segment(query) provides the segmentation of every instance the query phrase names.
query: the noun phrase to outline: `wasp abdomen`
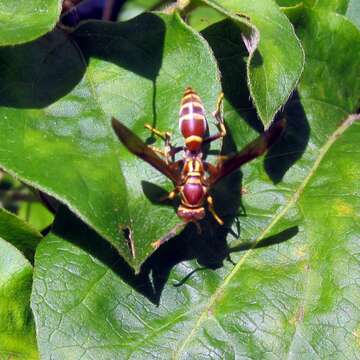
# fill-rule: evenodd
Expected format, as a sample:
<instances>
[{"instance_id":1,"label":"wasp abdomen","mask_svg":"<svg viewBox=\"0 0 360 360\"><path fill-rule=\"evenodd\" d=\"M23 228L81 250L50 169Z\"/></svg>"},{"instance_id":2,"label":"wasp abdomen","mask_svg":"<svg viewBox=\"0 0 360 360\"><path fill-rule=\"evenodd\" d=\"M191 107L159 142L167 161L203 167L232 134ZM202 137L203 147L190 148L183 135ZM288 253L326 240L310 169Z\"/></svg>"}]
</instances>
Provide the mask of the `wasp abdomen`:
<instances>
[{"instance_id":1,"label":"wasp abdomen","mask_svg":"<svg viewBox=\"0 0 360 360\"><path fill-rule=\"evenodd\" d=\"M194 183L186 183L183 188L183 193L184 199L186 204L191 207L193 206L195 207L200 205L198 204L202 204L204 196L204 191L203 187L199 182L198 184Z\"/></svg>"},{"instance_id":2,"label":"wasp abdomen","mask_svg":"<svg viewBox=\"0 0 360 360\"><path fill-rule=\"evenodd\" d=\"M205 211L204 207L192 208L187 208L186 206L180 205L178 209L177 214L180 218L184 219L185 222L194 221L198 221L204 218L205 216Z\"/></svg>"},{"instance_id":3,"label":"wasp abdomen","mask_svg":"<svg viewBox=\"0 0 360 360\"><path fill-rule=\"evenodd\" d=\"M183 136L184 136L187 148L191 151L196 151L200 149L207 127L205 115L205 111L200 98L197 93L190 88L187 88L182 99L181 104L179 115L179 126Z\"/></svg>"}]
</instances>

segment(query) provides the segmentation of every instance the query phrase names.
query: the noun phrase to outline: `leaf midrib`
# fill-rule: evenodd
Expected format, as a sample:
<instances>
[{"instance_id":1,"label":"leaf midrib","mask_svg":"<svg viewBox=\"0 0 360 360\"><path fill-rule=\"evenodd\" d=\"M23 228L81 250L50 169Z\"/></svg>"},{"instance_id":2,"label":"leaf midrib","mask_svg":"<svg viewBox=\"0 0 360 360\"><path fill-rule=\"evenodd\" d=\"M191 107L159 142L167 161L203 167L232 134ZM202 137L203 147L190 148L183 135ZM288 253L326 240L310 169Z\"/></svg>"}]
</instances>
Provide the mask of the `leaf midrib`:
<instances>
[{"instance_id":1,"label":"leaf midrib","mask_svg":"<svg viewBox=\"0 0 360 360\"><path fill-rule=\"evenodd\" d=\"M198 330L203 322L205 321L208 316L210 308L215 304L219 297L223 294L224 290L238 272L246 260L252 253L252 251L256 246L272 228L288 211L299 199L310 180L320 165L323 159L331 147L336 141L356 120L360 120L360 114L356 114L352 115L349 115L329 137L325 144L320 149L319 153L308 174L299 186L287 203L274 217L268 226L263 230L247 252L239 261L210 298L204 309L200 314L193 328L183 342L173 354L173 359L179 359L186 346ZM296 330L300 322L296 323L294 335L296 334ZM302 302L300 306L305 307L305 302Z\"/></svg>"}]
</instances>

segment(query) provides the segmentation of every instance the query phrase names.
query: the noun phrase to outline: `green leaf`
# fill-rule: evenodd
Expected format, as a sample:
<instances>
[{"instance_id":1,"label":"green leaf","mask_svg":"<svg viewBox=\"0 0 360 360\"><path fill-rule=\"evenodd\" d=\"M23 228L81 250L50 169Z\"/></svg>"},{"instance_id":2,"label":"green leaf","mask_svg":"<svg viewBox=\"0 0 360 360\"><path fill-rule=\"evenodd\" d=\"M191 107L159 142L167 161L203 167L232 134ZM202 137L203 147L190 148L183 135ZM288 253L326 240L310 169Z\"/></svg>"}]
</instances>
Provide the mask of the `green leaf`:
<instances>
[{"instance_id":1,"label":"green leaf","mask_svg":"<svg viewBox=\"0 0 360 360\"><path fill-rule=\"evenodd\" d=\"M143 124L148 123L176 134L175 141L179 140L178 123L179 104L185 88L190 85L199 93L209 113L214 110L220 90L219 74L215 60L207 43L181 20L178 15L162 15L146 14L128 22L116 24L99 22L89 22L78 28L71 38L58 30L32 43L22 46L3 48L0 57L3 61L0 70L3 79L0 115L0 166L23 181L53 196L69 206L74 212L111 243L135 269L139 269L141 263L154 251L151 243L167 234L179 221L171 204L159 205L159 198L165 191L152 183L170 190L172 185L161 174L127 152L120 144L111 127L111 117L115 116L123 121L145 140L152 140ZM135 252L130 249L126 235L134 242Z\"/></svg>"},{"instance_id":2,"label":"green leaf","mask_svg":"<svg viewBox=\"0 0 360 360\"><path fill-rule=\"evenodd\" d=\"M358 30L346 18L330 12L306 11L298 31L306 52L307 63L299 88L283 110L289 125L281 141L272 148L265 159L265 170L262 159L255 161L243 168L243 174L237 173L227 178L215 189L220 214L226 221L224 228L216 227L210 218L201 235L191 225L181 234L164 245L146 261L137 276L103 240L68 212L59 212L55 229L37 249L32 302L39 338L40 351L43 359L80 358L144 358L153 357L169 359L238 358L264 359L283 358L304 359L357 358L360 332L359 239L359 224L360 198L358 144L360 133L360 116L349 115L357 109L359 97L359 62L351 61L359 50L360 42ZM222 22L205 31L204 35L212 45L224 78L230 82L228 89L234 89L237 82L245 83L245 61L239 56L229 56L244 50L225 45L224 36L229 29L234 33L233 22ZM224 148L246 143L255 136L252 127L258 126L253 112L227 103L225 113L229 133ZM240 200L241 184L247 190ZM275 181L283 181L274 186L267 174ZM236 70L229 73L231 60ZM226 260L229 254L235 265ZM239 207L246 210L239 216Z\"/></svg>"},{"instance_id":3,"label":"green leaf","mask_svg":"<svg viewBox=\"0 0 360 360\"><path fill-rule=\"evenodd\" d=\"M300 43L289 20L271 0L254 1L250 0L240 2L229 0L219 2L207 0L203 2L226 15L242 28L243 33L242 37L247 45L247 49L249 53L248 68L248 82L251 94L259 116L266 126L271 122L275 114L289 97L298 82L304 66L304 54ZM244 25L251 26L252 30L245 30ZM240 47L241 37L235 41Z\"/></svg>"},{"instance_id":4,"label":"green leaf","mask_svg":"<svg viewBox=\"0 0 360 360\"><path fill-rule=\"evenodd\" d=\"M60 13L62 1L60 0L21 0L19 1L2 1L0 4L0 46L18 44L30 41L46 33L55 27L56 23L58 20Z\"/></svg>"},{"instance_id":5,"label":"green leaf","mask_svg":"<svg viewBox=\"0 0 360 360\"><path fill-rule=\"evenodd\" d=\"M26 254L31 258L34 253L35 247L42 237L13 215L0 208L0 359L38 359L34 323L30 307L30 297L32 281L32 267L30 263L24 256L22 252Z\"/></svg>"},{"instance_id":6,"label":"green leaf","mask_svg":"<svg viewBox=\"0 0 360 360\"><path fill-rule=\"evenodd\" d=\"M0 209L0 237L10 243L15 247L32 263L35 252L36 247L42 237L40 233L39 233L24 222L14 215L1 208Z\"/></svg>"},{"instance_id":7,"label":"green leaf","mask_svg":"<svg viewBox=\"0 0 360 360\"><path fill-rule=\"evenodd\" d=\"M360 32L353 24L344 17L331 12L323 11L309 11L304 11L303 23L299 25L298 32L304 46L307 50L308 57L306 70L303 75L303 79L300 85L300 94L302 98L306 98L310 97L318 102L322 101L333 105L345 113L355 112L359 106L360 94L360 82L357 75L360 68L359 62L354 61L354 56L360 49ZM330 57L336 53L337 55L329 61ZM314 82L314 78L323 80Z\"/></svg>"}]
</instances>

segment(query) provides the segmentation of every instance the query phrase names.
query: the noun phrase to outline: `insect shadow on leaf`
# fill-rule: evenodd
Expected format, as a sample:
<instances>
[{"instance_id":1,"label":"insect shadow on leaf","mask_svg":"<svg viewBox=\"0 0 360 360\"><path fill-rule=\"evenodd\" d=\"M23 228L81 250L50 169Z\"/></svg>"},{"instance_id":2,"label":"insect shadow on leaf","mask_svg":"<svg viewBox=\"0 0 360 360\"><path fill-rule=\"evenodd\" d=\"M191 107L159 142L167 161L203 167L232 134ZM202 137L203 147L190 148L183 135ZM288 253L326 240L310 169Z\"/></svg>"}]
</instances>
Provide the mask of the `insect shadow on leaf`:
<instances>
[{"instance_id":1,"label":"insect shadow on leaf","mask_svg":"<svg viewBox=\"0 0 360 360\"><path fill-rule=\"evenodd\" d=\"M164 287L168 280L169 274L174 267L181 262L196 259L200 266L179 282L176 286L180 286L185 282L196 272L200 270L220 268L224 259L232 253L258 247L269 246L286 241L297 234L297 227L288 229L274 236L264 239L258 243L249 242L241 244L232 248L228 247L225 240L226 234L225 228L218 225L215 220L210 217L203 219L205 223L210 221L209 227L213 227L213 231L198 236L193 227L189 226L179 235L163 245L144 262L139 273L136 273L110 244L64 206L59 209L52 232L57 236L79 247L111 269L123 281L135 290L143 295L156 305L160 305L161 295Z\"/></svg>"},{"instance_id":2,"label":"insect shadow on leaf","mask_svg":"<svg viewBox=\"0 0 360 360\"><path fill-rule=\"evenodd\" d=\"M277 234L263 239L255 243L254 241L244 242L238 245L230 247L228 250L228 257L232 253L250 250L264 247L282 243L283 242L289 240L293 237L296 236L299 231L298 225L287 229ZM188 279L198 271L203 271L209 269L205 267L199 267L190 272L190 273L179 282L173 285L176 287L183 285ZM235 263L232 264L235 265Z\"/></svg>"},{"instance_id":3,"label":"insect shadow on leaf","mask_svg":"<svg viewBox=\"0 0 360 360\"><path fill-rule=\"evenodd\" d=\"M310 127L296 90L289 99L278 116L282 116L286 118L287 124L284 133L281 138L268 152L265 157L264 163L265 169L274 184L278 184L283 178L286 173L302 156L307 146L310 135Z\"/></svg>"},{"instance_id":4,"label":"insect shadow on leaf","mask_svg":"<svg viewBox=\"0 0 360 360\"><path fill-rule=\"evenodd\" d=\"M143 180L141 183L142 189L145 196L153 203L158 205L174 207L175 212L179 204L179 199L177 198L171 200L165 197L168 195L169 191L157 185L147 181Z\"/></svg>"}]
</instances>

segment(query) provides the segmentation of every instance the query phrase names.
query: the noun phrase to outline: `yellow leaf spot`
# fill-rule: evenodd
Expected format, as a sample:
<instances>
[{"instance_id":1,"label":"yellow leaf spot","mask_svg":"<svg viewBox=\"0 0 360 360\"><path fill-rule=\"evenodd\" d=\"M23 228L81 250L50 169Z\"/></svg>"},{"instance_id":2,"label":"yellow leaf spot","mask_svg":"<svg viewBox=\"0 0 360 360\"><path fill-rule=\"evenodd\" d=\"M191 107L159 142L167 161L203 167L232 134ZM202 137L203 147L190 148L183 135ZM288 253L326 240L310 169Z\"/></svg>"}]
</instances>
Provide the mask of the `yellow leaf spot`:
<instances>
[{"instance_id":1,"label":"yellow leaf spot","mask_svg":"<svg viewBox=\"0 0 360 360\"><path fill-rule=\"evenodd\" d=\"M360 328L356 329L355 332L354 330L352 334L354 335L355 339L356 342L359 347L360 345Z\"/></svg>"},{"instance_id":2,"label":"yellow leaf spot","mask_svg":"<svg viewBox=\"0 0 360 360\"><path fill-rule=\"evenodd\" d=\"M341 200L336 200L334 204L334 207L337 213L342 216L348 216L353 214L354 212L352 206L345 202Z\"/></svg>"},{"instance_id":3,"label":"yellow leaf spot","mask_svg":"<svg viewBox=\"0 0 360 360\"><path fill-rule=\"evenodd\" d=\"M295 248L295 254L298 258L302 258L305 257L308 251L308 246L306 245L300 245Z\"/></svg>"}]
</instances>

